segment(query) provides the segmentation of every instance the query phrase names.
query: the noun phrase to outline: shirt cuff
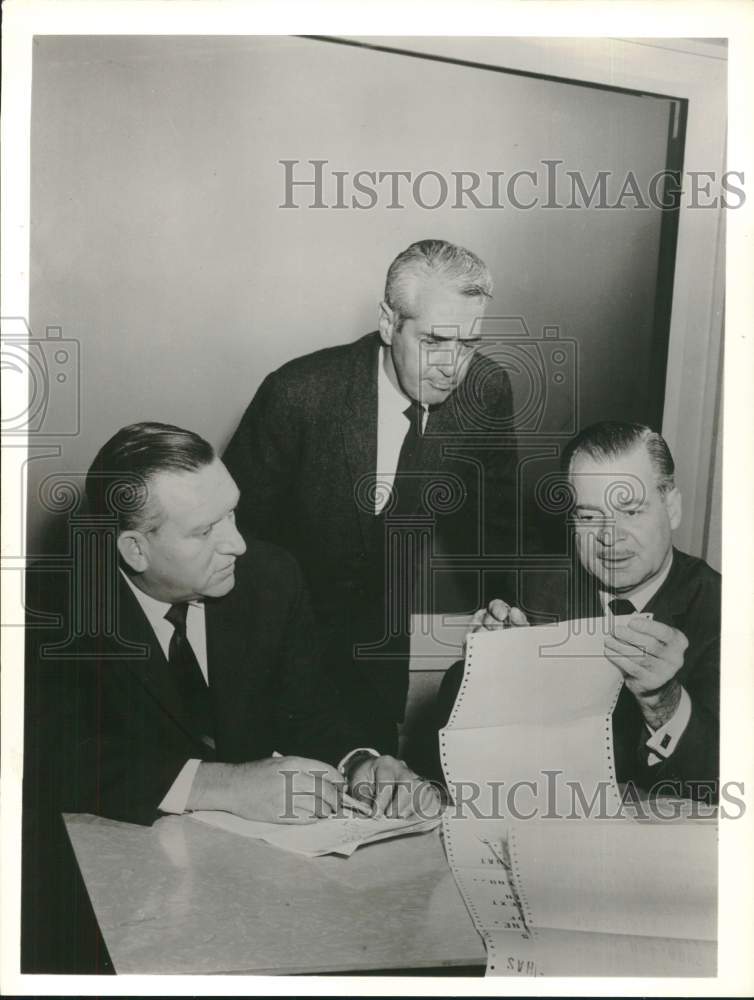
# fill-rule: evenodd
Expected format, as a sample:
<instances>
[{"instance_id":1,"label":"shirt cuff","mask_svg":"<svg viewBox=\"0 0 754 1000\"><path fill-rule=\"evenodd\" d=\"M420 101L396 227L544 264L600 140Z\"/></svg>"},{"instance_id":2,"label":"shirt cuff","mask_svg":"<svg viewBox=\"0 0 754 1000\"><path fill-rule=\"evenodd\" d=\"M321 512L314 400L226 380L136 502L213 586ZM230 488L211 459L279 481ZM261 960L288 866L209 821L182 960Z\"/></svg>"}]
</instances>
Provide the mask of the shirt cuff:
<instances>
[{"instance_id":1,"label":"shirt cuff","mask_svg":"<svg viewBox=\"0 0 754 1000\"><path fill-rule=\"evenodd\" d=\"M686 690L682 686L679 704L673 716L662 726L653 732L646 742L646 746L649 751L648 762L649 766L657 765L673 753L688 724L692 709L691 700Z\"/></svg>"},{"instance_id":2,"label":"shirt cuff","mask_svg":"<svg viewBox=\"0 0 754 1000\"><path fill-rule=\"evenodd\" d=\"M160 811L168 813L178 814L185 813L194 779L198 770L201 760L197 759L189 759L184 765L168 791L158 807Z\"/></svg>"},{"instance_id":3,"label":"shirt cuff","mask_svg":"<svg viewBox=\"0 0 754 1000\"><path fill-rule=\"evenodd\" d=\"M374 758L381 756L379 752L372 748L360 747L352 750L340 760L337 766L338 771L345 777L346 775L346 768L349 762L356 756L360 754L364 754Z\"/></svg>"}]
</instances>

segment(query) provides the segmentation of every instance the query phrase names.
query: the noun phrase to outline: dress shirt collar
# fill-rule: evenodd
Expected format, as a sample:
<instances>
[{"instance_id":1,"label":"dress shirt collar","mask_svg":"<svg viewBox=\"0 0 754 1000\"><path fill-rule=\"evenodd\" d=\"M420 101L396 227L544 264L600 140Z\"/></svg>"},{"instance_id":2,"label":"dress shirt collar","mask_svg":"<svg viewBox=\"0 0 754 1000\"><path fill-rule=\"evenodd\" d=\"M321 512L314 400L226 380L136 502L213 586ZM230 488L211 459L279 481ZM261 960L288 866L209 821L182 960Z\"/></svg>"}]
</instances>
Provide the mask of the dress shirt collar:
<instances>
[{"instance_id":1,"label":"dress shirt collar","mask_svg":"<svg viewBox=\"0 0 754 1000\"><path fill-rule=\"evenodd\" d=\"M387 346L382 343L378 355L378 411L382 418L391 419L399 414L405 417L405 411L409 405L413 405L414 401L393 384L386 370ZM428 405L422 403L422 430L425 426L428 414Z\"/></svg>"},{"instance_id":2,"label":"dress shirt collar","mask_svg":"<svg viewBox=\"0 0 754 1000\"><path fill-rule=\"evenodd\" d=\"M119 568L119 571L131 589L148 619L152 624L157 620L163 619L168 610L174 605L158 600L137 587L123 570ZM195 607L203 607L202 602L196 601L184 602Z\"/></svg>"},{"instance_id":3,"label":"dress shirt collar","mask_svg":"<svg viewBox=\"0 0 754 1000\"><path fill-rule=\"evenodd\" d=\"M599 592L600 599L603 611L607 609L609 602L616 597L624 598L632 602L637 612L641 612L658 591L667 578L673 563L673 553L671 548L666 564L659 575L633 591L625 593L617 594L601 590Z\"/></svg>"}]
</instances>

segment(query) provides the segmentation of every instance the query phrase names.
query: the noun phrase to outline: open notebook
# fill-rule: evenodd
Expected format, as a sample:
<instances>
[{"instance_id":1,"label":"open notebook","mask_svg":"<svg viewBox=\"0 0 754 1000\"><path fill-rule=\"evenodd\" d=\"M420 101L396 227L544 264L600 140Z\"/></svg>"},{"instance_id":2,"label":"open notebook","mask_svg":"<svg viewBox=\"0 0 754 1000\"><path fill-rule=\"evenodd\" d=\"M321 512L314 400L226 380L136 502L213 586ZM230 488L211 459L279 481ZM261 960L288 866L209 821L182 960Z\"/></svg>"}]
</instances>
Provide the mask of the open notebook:
<instances>
[{"instance_id":1,"label":"open notebook","mask_svg":"<svg viewBox=\"0 0 754 1000\"><path fill-rule=\"evenodd\" d=\"M604 618L560 625L477 633L469 639L463 683L447 727L440 733L441 759L456 802L442 818L446 850L456 881L488 952L489 975L714 975L716 956L717 827L714 819L639 822L623 806L614 771L611 714L622 685L622 675L603 655Z\"/></svg>"}]
</instances>

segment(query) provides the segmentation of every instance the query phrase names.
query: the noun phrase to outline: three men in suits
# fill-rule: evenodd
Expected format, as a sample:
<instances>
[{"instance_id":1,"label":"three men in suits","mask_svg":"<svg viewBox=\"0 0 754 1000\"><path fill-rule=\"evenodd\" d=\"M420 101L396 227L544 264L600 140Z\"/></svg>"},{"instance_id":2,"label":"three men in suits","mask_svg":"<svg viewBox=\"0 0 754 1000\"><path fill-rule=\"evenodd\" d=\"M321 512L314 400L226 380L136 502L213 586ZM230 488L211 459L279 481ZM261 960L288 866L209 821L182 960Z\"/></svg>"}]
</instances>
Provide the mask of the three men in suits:
<instances>
[{"instance_id":1,"label":"three men in suits","mask_svg":"<svg viewBox=\"0 0 754 1000\"><path fill-rule=\"evenodd\" d=\"M625 623L615 622L605 643L605 657L622 672L625 681L612 717L617 779L648 791L710 801L717 800L719 771L719 679L721 578L702 560L685 554L672 546L672 532L681 521L681 495L675 483L673 459L664 438L644 425L604 421L584 429L564 452L564 468L572 491L575 546L579 564L563 587L563 577L529 590L524 611L497 598L476 615L476 626L490 629L545 619L577 619L606 615L650 614L651 618L632 617ZM442 683L443 714L448 714L460 681L461 665L454 665Z\"/></svg>"},{"instance_id":2,"label":"three men in suits","mask_svg":"<svg viewBox=\"0 0 754 1000\"><path fill-rule=\"evenodd\" d=\"M99 452L87 475L88 541L77 554L71 574L55 574L42 564L27 574L28 627L24 777L24 959L28 971L75 971L91 960L73 956L82 943L75 916L89 905L73 870L59 814L84 811L135 823L150 823L162 813L210 809L273 822L307 821L338 811L345 786L377 810L391 804L397 816L430 805L431 793L402 762L364 748L360 730L344 713L316 656L316 629L299 569L290 554L262 541L245 542L234 524L239 489L209 444L196 434L166 424L142 423L121 429Z\"/></svg>"},{"instance_id":3,"label":"three men in suits","mask_svg":"<svg viewBox=\"0 0 754 1000\"><path fill-rule=\"evenodd\" d=\"M480 323L493 285L487 266L472 252L440 240L424 240L410 246L390 264L377 331L347 345L321 350L288 363L265 379L242 419L223 458L242 490L238 521L247 533L282 545L296 555L312 593L317 619L327 628L327 659L353 715L370 721L372 738L385 748L397 746L397 723L403 719L408 681L409 619L411 612L471 610L499 590L483 575L484 556L510 554L514 543L516 450L512 424L513 405L508 374L478 350L481 342Z\"/></svg>"}]
</instances>

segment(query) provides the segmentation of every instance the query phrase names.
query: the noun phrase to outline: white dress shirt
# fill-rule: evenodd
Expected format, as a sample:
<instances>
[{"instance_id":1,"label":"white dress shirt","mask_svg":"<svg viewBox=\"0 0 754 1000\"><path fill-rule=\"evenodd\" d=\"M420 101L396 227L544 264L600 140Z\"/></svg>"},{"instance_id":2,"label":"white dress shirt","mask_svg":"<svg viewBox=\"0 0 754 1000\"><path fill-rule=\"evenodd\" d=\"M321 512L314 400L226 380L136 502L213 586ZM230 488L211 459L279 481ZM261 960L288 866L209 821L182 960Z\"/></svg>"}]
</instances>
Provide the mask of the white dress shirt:
<instances>
[{"instance_id":1,"label":"white dress shirt","mask_svg":"<svg viewBox=\"0 0 754 1000\"><path fill-rule=\"evenodd\" d=\"M656 765L673 753L690 719L692 706L690 697L685 688L681 687L681 696L677 709L671 718L657 730L653 730L647 724L647 729L650 735L645 744L650 751L648 761L650 766ZM670 558L660 574L648 583L629 593L621 594L620 597L631 601L637 613L641 613L666 580L672 565L672 550ZM609 604L617 595L601 590L599 594L604 612L608 610Z\"/></svg>"},{"instance_id":2,"label":"white dress shirt","mask_svg":"<svg viewBox=\"0 0 754 1000\"><path fill-rule=\"evenodd\" d=\"M409 419L404 412L414 402L392 383L385 368L385 361L387 348L383 343L378 354L377 387L378 391L377 458L375 500L375 514L379 514L385 505L392 490L402 445L410 425ZM428 407L423 403L422 432L425 428L428 415Z\"/></svg>"},{"instance_id":3,"label":"white dress shirt","mask_svg":"<svg viewBox=\"0 0 754 1000\"><path fill-rule=\"evenodd\" d=\"M168 659L170 642L174 632L174 626L164 618L171 605L153 598L135 586L128 576L121 570L122 574L138 601L158 641L166 659ZM181 813L185 811L195 776L201 760L197 759L188 759L158 807L162 812ZM205 608L202 602L189 602L186 623L187 637L201 669L205 682L208 682L208 669L207 662Z\"/></svg>"}]
</instances>

